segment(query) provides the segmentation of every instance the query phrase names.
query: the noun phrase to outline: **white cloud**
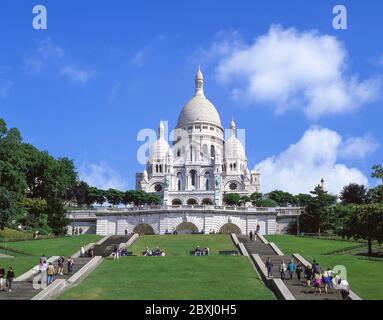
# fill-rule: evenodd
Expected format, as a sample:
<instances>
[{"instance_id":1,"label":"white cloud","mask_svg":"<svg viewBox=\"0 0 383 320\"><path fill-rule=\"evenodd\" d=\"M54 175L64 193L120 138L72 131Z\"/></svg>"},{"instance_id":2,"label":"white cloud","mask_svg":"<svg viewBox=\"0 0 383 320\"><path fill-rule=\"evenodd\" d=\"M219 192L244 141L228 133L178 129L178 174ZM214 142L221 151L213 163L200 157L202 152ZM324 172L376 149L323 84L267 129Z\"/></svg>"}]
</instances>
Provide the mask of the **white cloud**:
<instances>
[{"instance_id":1,"label":"white cloud","mask_svg":"<svg viewBox=\"0 0 383 320\"><path fill-rule=\"evenodd\" d=\"M37 42L37 47L32 51L25 55L24 60L25 69L28 73L35 74L41 73L50 63L55 63L64 57L65 53L63 49L59 46L54 43L49 37L45 39Z\"/></svg>"},{"instance_id":2,"label":"white cloud","mask_svg":"<svg viewBox=\"0 0 383 320\"><path fill-rule=\"evenodd\" d=\"M233 84L233 96L250 104L269 104L275 107L276 113L282 113L290 109L301 109L308 117L313 118L328 114L338 114L352 111L380 97L381 83L380 79L359 80L357 75L347 76L347 52L343 44L335 36L321 35L315 31L300 32L293 28L287 29L272 25L268 33L255 39L251 45L241 45L240 41L234 39L232 47L229 42L214 43L210 51L220 56L217 71L218 79L225 84Z\"/></svg>"},{"instance_id":3,"label":"white cloud","mask_svg":"<svg viewBox=\"0 0 383 320\"><path fill-rule=\"evenodd\" d=\"M346 185L351 182L361 184L368 186L368 179L361 171L356 168L350 168L343 164L337 161L344 147L342 143L342 138L337 132L324 128L313 126L305 132L300 140L295 144L290 145L287 149L276 156L270 157L258 164L255 168L261 170L261 192L267 192L278 189L290 192L294 194L303 193L307 193L311 190L319 183L322 178L325 180L325 186L331 193L336 194ZM347 140L345 145L353 145L353 143L347 142L353 140ZM354 138L355 142L360 138Z\"/></svg>"},{"instance_id":4,"label":"white cloud","mask_svg":"<svg viewBox=\"0 0 383 320\"><path fill-rule=\"evenodd\" d=\"M135 53L135 55L131 58L130 63L131 64L137 67L139 67L143 66L147 52L147 50L148 49L144 48Z\"/></svg>"},{"instance_id":5,"label":"white cloud","mask_svg":"<svg viewBox=\"0 0 383 320\"><path fill-rule=\"evenodd\" d=\"M13 85L13 81L12 81L8 79L1 79L0 77L0 98L6 98Z\"/></svg>"},{"instance_id":6,"label":"white cloud","mask_svg":"<svg viewBox=\"0 0 383 320\"><path fill-rule=\"evenodd\" d=\"M61 69L61 75L68 77L71 81L76 82L78 82L84 84L88 82L89 80L95 76L95 72L93 70L89 70L89 69L75 67L71 65L67 65Z\"/></svg>"},{"instance_id":7,"label":"white cloud","mask_svg":"<svg viewBox=\"0 0 383 320\"><path fill-rule=\"evenodd\" d=\"M79 175L80 179L86 182L90 185L105 190L111 188L117 189L123 191L127 190L128 186L122 177L113 169L105 163L96 164L88 163L83 163L79 170Z\"/></svg>"},{"instance_id":8,"label":"white cloud","mask_svg":"<svg viewBox=\"0 0 383 320\"><path fill-rule=\"evenodd\" d=\"M364 158L374 152L379 148L380 144L376 140L370 133L362 137L352 137L347 139L344 143L340 150L340 156L348 158Z\"/></svg>"}]
</instances>

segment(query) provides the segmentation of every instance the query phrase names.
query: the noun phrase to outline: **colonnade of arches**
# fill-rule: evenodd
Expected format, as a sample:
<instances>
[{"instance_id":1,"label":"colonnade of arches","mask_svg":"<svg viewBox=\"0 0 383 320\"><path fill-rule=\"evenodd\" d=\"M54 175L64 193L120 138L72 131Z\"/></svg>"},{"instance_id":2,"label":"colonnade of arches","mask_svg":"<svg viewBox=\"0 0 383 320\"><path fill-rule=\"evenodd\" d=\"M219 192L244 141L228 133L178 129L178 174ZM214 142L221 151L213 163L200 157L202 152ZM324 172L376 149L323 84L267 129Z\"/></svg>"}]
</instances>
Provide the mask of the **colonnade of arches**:
<instances>
[{"instance_id":1,"label":"colonnade of arches","mask_svg":"<svg viewBox=\"0 0 383 320\"><path fill-rule=\"evenodd\" d=\"M189 198L184 202L180 199L174 199L172 200L172 204L173 206L188 205L190 206L195 205L213 205L213 201L210 199L208 198L202 199L199 203L198 199L193 198Z\"/></svg>"}]
</instances>

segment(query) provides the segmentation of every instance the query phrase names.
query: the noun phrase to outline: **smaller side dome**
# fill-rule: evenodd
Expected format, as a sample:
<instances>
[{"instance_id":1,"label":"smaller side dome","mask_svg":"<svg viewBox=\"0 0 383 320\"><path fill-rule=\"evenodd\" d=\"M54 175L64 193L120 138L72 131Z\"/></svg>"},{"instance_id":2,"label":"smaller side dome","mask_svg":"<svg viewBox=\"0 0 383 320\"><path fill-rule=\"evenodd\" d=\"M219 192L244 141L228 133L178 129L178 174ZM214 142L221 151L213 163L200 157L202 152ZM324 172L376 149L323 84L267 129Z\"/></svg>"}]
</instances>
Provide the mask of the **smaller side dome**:
<instances>
[{"instance_id":1,"label":"smaller side dome","mask_svg":"<svg viewBox=\"0 0 383 320\"><path fill-rule=\"evenodd\" d=\"M236 136L236 126L234 120L232 120L230 124L230 136L225 142L225 158L228 159L238 159L245 160L246 156L244 148L242 144Z\"/></svg>"},{"instance_id":2,"label":"smaller side dome","mask_svg":"<svg viewBox=\"0 0 383 320\"><path fill-rule=\"evenodd\" d=\"M149 162L151 163L158 162L156 161L164 162L166 161L166 157L168 153L169 149L169 145L165 139L164 136L164 126L161 120L159 127L158 134L158 139L150 146L149 155Z\"/></svg>"}]
</instances>

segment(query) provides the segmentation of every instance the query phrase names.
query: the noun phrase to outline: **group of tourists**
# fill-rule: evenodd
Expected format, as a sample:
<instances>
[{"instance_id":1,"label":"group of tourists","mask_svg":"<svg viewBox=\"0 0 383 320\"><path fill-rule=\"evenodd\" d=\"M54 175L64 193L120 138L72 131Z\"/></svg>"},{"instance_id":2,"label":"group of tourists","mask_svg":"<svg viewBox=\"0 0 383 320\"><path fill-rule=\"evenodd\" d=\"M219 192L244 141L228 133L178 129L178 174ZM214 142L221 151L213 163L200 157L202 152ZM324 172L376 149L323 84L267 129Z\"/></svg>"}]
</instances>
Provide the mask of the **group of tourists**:
<instances>
[{"instance_id":1,"label":"group of tourists","mask_svg":"<svg viewBox=\"0 0 383 320\"><path fill-rule=\"evenodd\" d=\"M13 268L10 266L8 267L8 271L6 272L4 268L0 265L0 293L3 291L7 291L11 293L13 280L15 276Z\"/></svg>"},{"instance_id":2,"label":"group of tourists","mask_svg":"<svg viewBox=\"0 0 383 320\"><path fill-rule=\"evenodd\" d=\"M147 246L143 253L143 256L165 256L166 254L165 252L161 251L159 247L158 246L153 250L149 250L149 249Z\"/></svg>"},{"instance_id":3,"label":"group of tourists","mask_svg":"<svg viewBox=\"0 0 383 320\"><path fill-rule=\"evenodd\" d=\"M257 223L256 230L254 231L251 230L249 233L249 237L251 241L256 241L257 239L257 235L259 234L260 230L260 225L258 224Z\"/></svg>"},{"instance_id":4,"label":"group of tourists","mask_svg":"<svg viewBox=\"0 0 383 320\"><path fill-rule=\"evenodd\" d=\"M83 230L80 226L80 228L75 227L77 228L72 229L72 235L81 235L83 234Z\"/></svg>"},{"instance_id":5,"label":"group of tourists","mask_svg":"<svg viewBox=\"0 0 383 320\"><path fill-rule=\"evenodd\" d=\"M39 264L37 270L40 275L41 275L40 282L42 284L46 283L47 285L51 284L54 280L55 275L59 275L63 277L64 273L65 256L60 256L57 261L57 270L52 262L47 263L47 260L45 255L43 254L40 258ZM72 274L74 270L74 261L71 256L67 260L67 266L68 274Z\"/></svg>"},{"instance_id":6,"label":"group of tourists","mask_svg":"<svg viewBox=\"0 0 383 320\"><path fill-rule=\"evenodd\" d=\"M287 265L283 259L279 266L280 277L284 282L286 279L286 272L288 272L289 280L293 279L294 274L296 274L298 281L301 281L303 274L308 287L314 287L314 295L322 294L322 288L327 295L329 289L336 289L342 296L342 300L347 300L350 293L350 287L346 279L342 279L339 275L335 274L331 268L323 271L322 267L314 259L311 265L304 266L299 261L296 265L292 258ZM268 258L265 264L267 271L267 276L271 278L273 277L273 264L270 258Z\"/></svg>"},{"instance_id":7,"label":"group of tourists","mask_svg":"<svg viewBox=\"0 0 383 320\"><path fill-rule=\"evenodd\" d=\"M94 247L91 247L87 250L85 250L85 246L82 246L80 250L80 257L88 257L93 258L94 256Z\"/></svg>"},{"instance_id":8,"label":"group of tourists","mask_svg":"<svg viewBox=\"0 0 383 320\"><path fill-rule=\"evenodd\" d=\"M195 248L194 253L194 255L197 256L208 256L210 252L210 250L207 246L202 249L199 245Z\"/></svg>"}]
</instances>

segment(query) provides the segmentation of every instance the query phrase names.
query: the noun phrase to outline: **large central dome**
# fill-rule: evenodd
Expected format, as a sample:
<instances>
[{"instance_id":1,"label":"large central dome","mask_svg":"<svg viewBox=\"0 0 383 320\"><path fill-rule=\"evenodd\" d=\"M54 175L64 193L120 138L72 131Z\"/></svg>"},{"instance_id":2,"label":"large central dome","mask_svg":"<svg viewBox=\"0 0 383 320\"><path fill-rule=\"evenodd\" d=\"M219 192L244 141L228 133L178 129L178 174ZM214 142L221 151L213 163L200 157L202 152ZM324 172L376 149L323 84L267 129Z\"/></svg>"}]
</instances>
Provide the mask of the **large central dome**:
<instances>
[{"instance_id":1,"label":"large central dome","mask_svg":"<svg viewBox=\"0 0 383 320\"><path fill-rule=\"evenodd\" d=\"M199 69L196 75L195 83L196 83L195 95L193 97L184 107L181 112L179 116L176 128L181 128L186 126L194 122L205 122L216 125L222 128L220 117L217 110L214 106L205 96L203 90L203 76L201 70Z\"/></svg>"}]
</instances>

